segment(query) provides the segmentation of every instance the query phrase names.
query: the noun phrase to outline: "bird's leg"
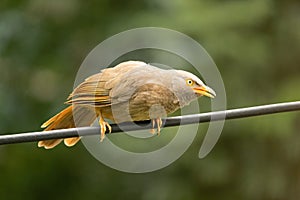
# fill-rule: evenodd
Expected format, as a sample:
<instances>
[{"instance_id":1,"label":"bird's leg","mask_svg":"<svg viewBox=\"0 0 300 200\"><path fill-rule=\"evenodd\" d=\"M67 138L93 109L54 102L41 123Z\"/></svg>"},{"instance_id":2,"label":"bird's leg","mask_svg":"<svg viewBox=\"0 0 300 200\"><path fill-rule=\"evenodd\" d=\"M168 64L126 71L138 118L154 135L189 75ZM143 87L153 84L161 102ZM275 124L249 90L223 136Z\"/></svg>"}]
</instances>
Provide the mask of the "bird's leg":
<instances>
[{"instance_id":1,"label":"bird's leg","mask_svg":"<svg viewBox=\"0 0 300 200\"><path fill-rule=\"evenodd\" d=\"M151 119L152 129L149 130L149 131L151 134L155 134L155 128L154 130L155 124L155 119Z\"/></svg>"},{"instance_id":2,"label":"bird's leg","mask_svg":"<svg viewBox=\"0 0 300 200\"><path fill-rule=\"evenodd\" d=\"M107 129L106 130L106 126L109 130L109 132L110 134L112 130L110 125L108 125L110 124L106 122L102 116L101 112L97 113L99 114L99 123L101 132L99 133L101 133L100 138L100 142L102 142L105 137L105 133Z\"/></svg>"},{"instance_id":3,"label":"bird's leg","mask_svg":"<svg viewBox=\"0 0 300 200\"><path fill-rule=\"evenodd\" d=\"M152 129L150 129L150 133L153 134L155 134L156 130L155 132L155 124L157 127L157 134L159 135L161 130L162 122L161 118L155 118L157 119L152 119L151 121L152 125Z\"/></svg>"},{"instance_id":4,"label":"bird's leg","mask_svg":"<svg viewBox=\"0 0 300 200\"><path fill-rule=\"evenodd\" d=\"M156 120L157 130L158 136L160 134L162 123L162 119L161 118L157 118Z\"/></svg>"}]
</instances>

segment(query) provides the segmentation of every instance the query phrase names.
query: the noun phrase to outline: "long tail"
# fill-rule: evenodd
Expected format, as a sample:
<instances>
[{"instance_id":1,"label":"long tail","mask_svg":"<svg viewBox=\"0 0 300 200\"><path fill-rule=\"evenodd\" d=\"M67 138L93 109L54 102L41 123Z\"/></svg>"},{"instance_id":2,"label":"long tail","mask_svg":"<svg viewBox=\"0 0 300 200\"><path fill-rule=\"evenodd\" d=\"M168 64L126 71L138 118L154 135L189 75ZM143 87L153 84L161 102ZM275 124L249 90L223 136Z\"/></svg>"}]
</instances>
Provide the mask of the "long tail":
<instances>
[{"instance_id":1,"label":"long tail","mask_svg":"<svg viewBox=\"0 0 300 200\"><path fill-rule=\"evenodd\" d=\"M77 106L75 107L71 105L56 115L51 118L43 124L42 124L41 128L45 128L44 131L46 131L58 129L71 128L83 126L89 126L93 123L96 118L97 117L95 112L91 109L87 107L83 106ZM54 147L59 144L63 139L65 144L65 145L70 147L71 146L75 145L80 139L80 137L72 137L74 138L57 139L47 140L38 142L38 147L43 147L46 149L50 149ZM73 114L76 118L76 126L75 126Z\"/></svg>"}]
</instances>

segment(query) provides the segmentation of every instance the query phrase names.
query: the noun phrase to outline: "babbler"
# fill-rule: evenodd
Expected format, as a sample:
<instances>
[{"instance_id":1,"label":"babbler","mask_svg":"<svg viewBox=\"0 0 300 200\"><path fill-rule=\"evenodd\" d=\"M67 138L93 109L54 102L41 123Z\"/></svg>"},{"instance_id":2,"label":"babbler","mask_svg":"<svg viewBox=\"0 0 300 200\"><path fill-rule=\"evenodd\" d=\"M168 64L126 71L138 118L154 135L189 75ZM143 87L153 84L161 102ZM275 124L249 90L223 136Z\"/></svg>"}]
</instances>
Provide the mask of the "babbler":
<instances>
[{"instance_id":1,"label":"babbler","mask_svg":"<svg viewBox=\"0 0 300 200\"><path fill-rule=\"evenodd\" d=\"M154 129L155 123L157 128L158 135L162 124L161 118L171 113L188 104L202 95L212 98L216 97L216 93L202 82L198 77L189 72L181 70L167 70L158 68L140 61L129 61L123 62L112 68L103 69L100 73L90 76L71 93L66 103L71 105L47 121L41 126L45 131L49 130L89 126L94 122L97 117L99 118L99 124L101 128L101 133L100 142L105 138L105 133L107 128L111 132L111 127L104 119L108 119L118 123L129 121L141 121L151 119L153 128L150 132L155 133ZM38 142L38 146L48 149L53 148L64 139L53 139ZM64 138L65 145L72 146L76 144L80 139L80 137Z\"/></svg>"}]
</instances>

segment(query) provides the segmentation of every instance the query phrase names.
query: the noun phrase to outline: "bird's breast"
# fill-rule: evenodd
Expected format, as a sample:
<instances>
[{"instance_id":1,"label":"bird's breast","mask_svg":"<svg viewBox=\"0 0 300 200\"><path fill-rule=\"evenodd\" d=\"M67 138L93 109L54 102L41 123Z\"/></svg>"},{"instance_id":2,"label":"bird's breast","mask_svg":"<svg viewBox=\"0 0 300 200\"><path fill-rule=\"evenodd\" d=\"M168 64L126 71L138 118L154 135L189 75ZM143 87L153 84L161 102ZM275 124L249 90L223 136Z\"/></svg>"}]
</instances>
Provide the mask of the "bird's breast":
<instances>
[{"instance_id":1,"label":"bird's breast","mask_svg":"<svg viewBox=\"0 0 300 200\"><path fill-rule=\"evenodd\" d=\"M139 121L157 118L166 116L180 108L180 104L178 99L174 93L168 88L162 85L158 84L154 84L145 84L135 90L130 97L128 101L112 105L110 109L111 109L111 115L117 123L128 121Z\"/></svg>"}]
</instances>

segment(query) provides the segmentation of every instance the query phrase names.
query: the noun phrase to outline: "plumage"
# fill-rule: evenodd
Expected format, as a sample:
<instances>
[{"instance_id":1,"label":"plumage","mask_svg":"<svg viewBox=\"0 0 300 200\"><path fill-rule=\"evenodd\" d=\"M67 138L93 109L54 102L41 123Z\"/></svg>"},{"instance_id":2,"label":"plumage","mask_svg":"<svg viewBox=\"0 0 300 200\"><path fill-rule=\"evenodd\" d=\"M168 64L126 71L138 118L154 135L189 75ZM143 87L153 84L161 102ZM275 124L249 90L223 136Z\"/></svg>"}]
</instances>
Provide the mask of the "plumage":
<instances>
[{"instance_id":1,"label":"plumage","mask_svg":"<svg viewBox=\"0 0 300 200\"><path fill-rule=\"evenodd\" d=\"M42 126L46 131L49 130L85 126L90 126L98 116L101 129L101 142L105 135L106 127L110 130L110 126L104 119L109 119L118 123L128 121L138 121L152 119L153 123L157 123L159 131L161 124L161 118L188 104L193 100L202 95L214 97L216 92L204 85L200 79L191 73L181 70L164 70L139 61L126 61L112 68L108 68L103 70L99 73L89 77L74 90L69 96L66 103L71 105L47 121ZM52 148L61 142L61 139L54 140L40 141L38 147ZM72 146L78 142L79 138L64 139L64 143L68 146Z\"/></svg>"}]
</instances>

